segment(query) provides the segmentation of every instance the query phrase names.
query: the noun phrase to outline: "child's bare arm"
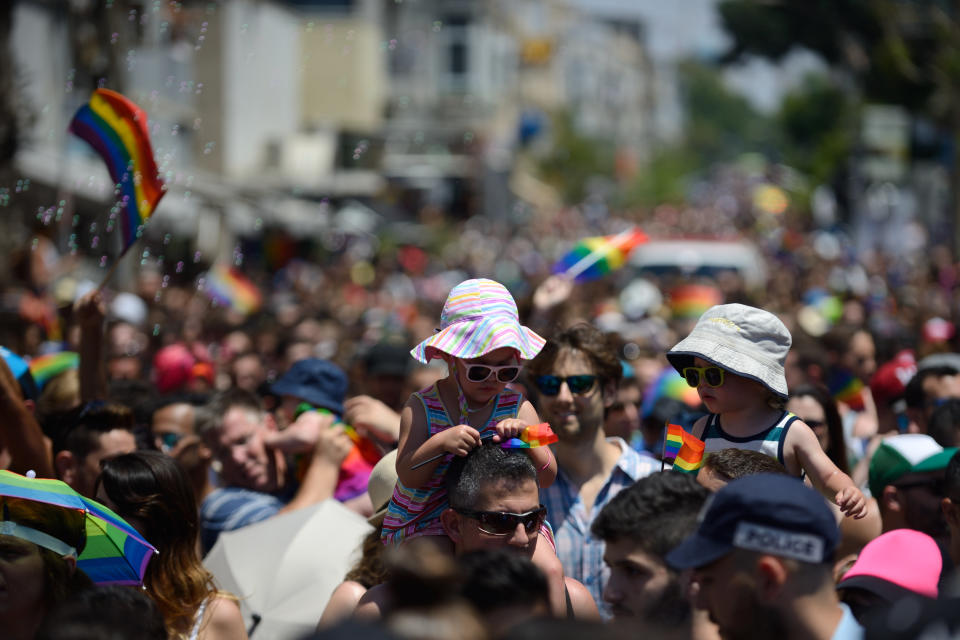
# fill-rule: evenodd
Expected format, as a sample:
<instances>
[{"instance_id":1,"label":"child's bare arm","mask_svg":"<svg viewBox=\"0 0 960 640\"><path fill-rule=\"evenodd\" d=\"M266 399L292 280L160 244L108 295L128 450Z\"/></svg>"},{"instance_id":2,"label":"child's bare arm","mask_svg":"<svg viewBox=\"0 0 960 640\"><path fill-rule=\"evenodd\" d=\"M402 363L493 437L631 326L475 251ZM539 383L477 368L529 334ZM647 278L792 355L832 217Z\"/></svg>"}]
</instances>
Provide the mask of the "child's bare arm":
<instances>
[{"instance_id":1,"label":"child's bare arm","mask_svg":"<svg viewBox=\"0 0 960 640\"><path fill-rule=\"evenodd\" d=\"M526 426L539 424L541 420L531 403L524 401L519 410L517 418L500 421L496 426L497 435L494 439L495 442L501 442L520 435ZM549 487L553 482L557 473L557 462L548 446L525 449L537 470L538 484L540 488Z\"/></svg>"},{"instance_id":2,"label":"child's bare arm","mask_svg":"<svg viewBox=\"0 0 960 640\"><path fill-rule=\"evenodd\" d=\"M457 425L429 437L427 419L422 406L416 399L410 398L401 413L400 436L398 446L397 469L398 477L406 487L417 488L425 486L431 477L439 459L416 469L411 468L443 453L465 456L471 449L480 444L480 433L468 425Z\"/></svg>"},{"instance_id":3,"label":"child's bare arm","mask_svg":"<svg viewBox=\"0 0 960 640\"><path fill-rule=\"evenodd\" d=\"M811 428L801 421L796 421L789 429L785 446L785 460L792 458L807 474L815 488L828 499L836 503L845 515L861 518L866 515L866 499L847 474L843 473L824 452Z\"/></svg>"}]
</instances>

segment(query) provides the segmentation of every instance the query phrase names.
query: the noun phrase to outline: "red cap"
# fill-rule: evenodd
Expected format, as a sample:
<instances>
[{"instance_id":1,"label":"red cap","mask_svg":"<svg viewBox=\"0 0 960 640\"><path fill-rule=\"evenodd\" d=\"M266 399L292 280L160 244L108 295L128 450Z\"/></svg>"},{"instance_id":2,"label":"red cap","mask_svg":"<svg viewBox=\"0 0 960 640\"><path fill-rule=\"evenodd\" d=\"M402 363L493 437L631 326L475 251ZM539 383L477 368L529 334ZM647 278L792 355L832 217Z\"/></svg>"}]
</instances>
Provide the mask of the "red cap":
<instances>
[{"instance_id":1,"label":"red cap","mask_svg":"<svg viewBox=\"0 0 960 640\"><path fill-rule=\"evenodd\" d=\"M869 385L875 399L879 403L884 403L888 404L898 399L903 395L907 384L917 371L917 365L914 354L911 350L902 350L894 358L879 367L872 378Z\"/></svg>"}]
</instances>

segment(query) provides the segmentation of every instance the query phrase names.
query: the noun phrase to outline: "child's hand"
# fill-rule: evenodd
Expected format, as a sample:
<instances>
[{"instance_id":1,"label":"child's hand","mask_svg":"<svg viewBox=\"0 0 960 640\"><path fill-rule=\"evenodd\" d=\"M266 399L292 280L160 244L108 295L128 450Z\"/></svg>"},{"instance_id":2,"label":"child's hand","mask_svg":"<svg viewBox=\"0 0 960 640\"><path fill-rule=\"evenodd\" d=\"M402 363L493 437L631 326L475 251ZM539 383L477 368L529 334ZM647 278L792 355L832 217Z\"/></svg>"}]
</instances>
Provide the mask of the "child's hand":
<instances>
[{"instance_id":1,"label":"child's hand","mask_svg":"<svg viewBox=\"0 0 960 640\"><path fill-rule=\"evenodd\" d=\"M467 455L470 451L481 444L480 432L468 425L461 424L450 428L435 436L440 439L444 451L448 453L462 457Z\"/></svg>"},{"instance_id":2,"label":"child's hand","mask_svg":"<svg viewBox=\"0 0 960 640\"><path fill-rule=\"evenodd\" d=\"M504 442L513 438L519 437L527 426L525 422L517 418L508 418L497 423L495 427L496 433L492 440L496 443Z\"/></svg>"},{"instance_id":3,"label":"child's hand","mask_svg":"<svg viewBox=\"0 0 960 640\"><path fill-rule=\"evenodd\" d=\"M854 486L848 486L836 494L835 501L845 515L860 519L866 516L866 502L865 498L860 490Z\"/></svg>"}]
</instances>

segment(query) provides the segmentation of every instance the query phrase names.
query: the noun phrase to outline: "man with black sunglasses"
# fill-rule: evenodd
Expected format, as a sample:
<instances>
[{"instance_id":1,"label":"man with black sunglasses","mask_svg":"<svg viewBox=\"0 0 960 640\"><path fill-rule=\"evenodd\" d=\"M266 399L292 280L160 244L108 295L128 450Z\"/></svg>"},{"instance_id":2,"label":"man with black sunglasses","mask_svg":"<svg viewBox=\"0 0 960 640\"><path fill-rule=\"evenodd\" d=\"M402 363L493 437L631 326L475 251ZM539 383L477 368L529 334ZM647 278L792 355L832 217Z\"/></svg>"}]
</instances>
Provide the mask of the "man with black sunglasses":
<instances>
[{"instance_id":1,"label":"man with black sunglasses","mask_svg":"<svg viewBox=\"0 0 960 640\"><path fill-rule=\"evenodd\" d=\"M597 602L602 603L602 591L610 573L603 560L604 541L591 535L591 526L601 509L621 490L659 469L659 463L652 456L636 453L622 438L608 438L604 430L604 410L614 401L622 370L618 355L605 334L587 323L579 323L557 334L527 366L529 378L539 395L536 407L539 415L551 425L560 440L552 447L558 462L558 475L553 485L539 492L556 535L558 556L566 574L582 582ZM605 617L609 617L608 606L600 604Z\"/></svg>"},{"instance_id":2,"label":"man with black sunglasses","mask_svg":"<svg viewBox=\"0 0 960 640\"><path fill-rule=\"evenodd\" d=\"M546 510L539 500L536 468L528 456L517 450L506 450L489 442L473 449L467 456L453 458L445 479L450 507L441 514L441 522L446 533L453 543L457 555L488 549L509 549L531 559L538 543L540 529L546 518ZM567 576L564 580L566 611L553 611L554 616L587 619L600 619L597 607L591 595L579 581ZM377 585L364 594L354 615L361 618L378 618L389 608L389 585Z\"/></svg>"}]
</instances>

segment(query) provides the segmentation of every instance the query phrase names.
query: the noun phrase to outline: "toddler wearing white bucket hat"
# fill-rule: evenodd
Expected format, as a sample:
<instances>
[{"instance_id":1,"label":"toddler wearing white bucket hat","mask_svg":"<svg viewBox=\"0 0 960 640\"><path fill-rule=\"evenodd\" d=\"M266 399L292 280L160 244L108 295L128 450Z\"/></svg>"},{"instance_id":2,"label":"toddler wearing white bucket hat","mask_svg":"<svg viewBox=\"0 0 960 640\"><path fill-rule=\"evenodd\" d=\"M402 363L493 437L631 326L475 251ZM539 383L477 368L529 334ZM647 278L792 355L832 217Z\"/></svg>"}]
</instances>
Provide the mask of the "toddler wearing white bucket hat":
<instances>
[{"instance_id":1,"label":"toddler wearing white bucket hat","mask_svg":"<svg viewBox=\"0 0 960 640\"><path fill-rule=\"evenodd\" d=\"M666 353L670 363L698 393L709 413L694 424L692 434L705 442L705 453L728 448L748 449L762 452L778 460L795 476L808 475L814 486L826 497L837 504L846 515L860 518L866 514L864 497L848 476L835 466L823 450L811 428L783 408L788 392L783 368L792 342L789 330L775 315L762 309L741 304L728 304L713 306L703 314L690 334Z\"/></svg>"}]
</instances>

